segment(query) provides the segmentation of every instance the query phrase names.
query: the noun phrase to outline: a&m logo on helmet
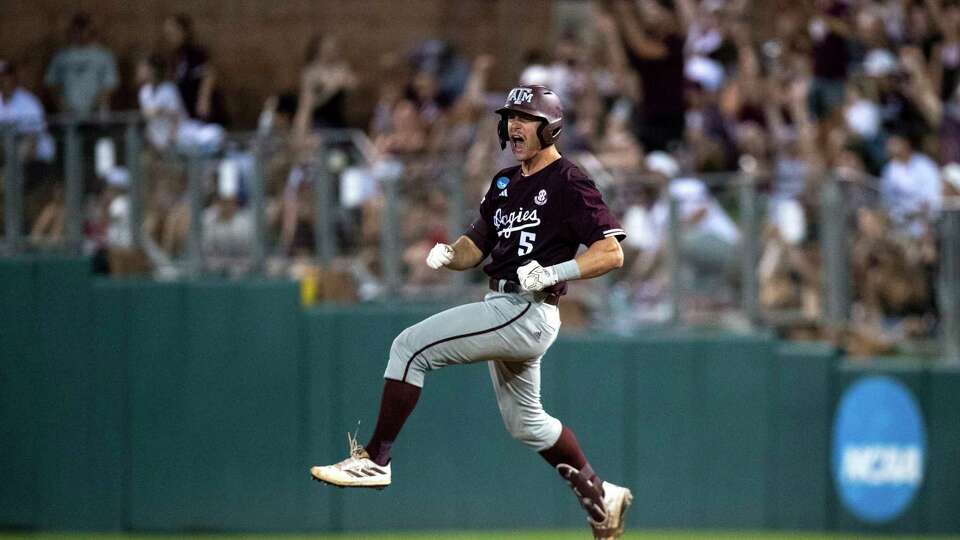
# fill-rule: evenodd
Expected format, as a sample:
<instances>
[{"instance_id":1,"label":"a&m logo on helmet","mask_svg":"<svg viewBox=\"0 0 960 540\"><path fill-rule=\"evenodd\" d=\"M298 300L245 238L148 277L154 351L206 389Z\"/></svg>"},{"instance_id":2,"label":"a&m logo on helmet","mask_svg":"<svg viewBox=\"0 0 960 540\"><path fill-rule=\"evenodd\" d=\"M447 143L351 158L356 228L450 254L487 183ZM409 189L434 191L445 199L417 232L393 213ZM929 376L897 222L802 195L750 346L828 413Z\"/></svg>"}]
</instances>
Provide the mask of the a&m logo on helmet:
<instances>
[{"instance_id":1,"label":"a&m logo on helmet","mask_svg":"<svg viewBox=\"0 0 960 540\"><path fill-rule=\"evenodd\" d=\"M524 103L532 103L533 95L533 91L528 88L519 87L511 90L508 95L507 102L511 102L516 105L520 105Z\"/></svg>"}]
</instances>

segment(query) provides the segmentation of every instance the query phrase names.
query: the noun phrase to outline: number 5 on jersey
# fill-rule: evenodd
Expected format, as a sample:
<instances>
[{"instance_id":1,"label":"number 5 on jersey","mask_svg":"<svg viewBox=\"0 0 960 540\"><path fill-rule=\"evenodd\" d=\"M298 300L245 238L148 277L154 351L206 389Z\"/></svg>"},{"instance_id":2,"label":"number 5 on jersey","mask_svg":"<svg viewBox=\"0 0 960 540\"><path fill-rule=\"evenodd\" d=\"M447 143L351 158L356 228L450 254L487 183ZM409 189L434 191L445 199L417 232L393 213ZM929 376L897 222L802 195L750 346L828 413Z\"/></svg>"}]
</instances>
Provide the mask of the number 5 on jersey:
<instances>
[{"instance_id":1,"label":"number 5 on jersey","mask_svg":"<svg viewBox=\"0 0 960 540\"><path fill-rule=\"evenodd\" d=\"M521 231L519 239L519 243L518 256L523 256L529 254L533 249L533 244L536 240L536 234L531 232Z\"/></svg>"}]
</instances>

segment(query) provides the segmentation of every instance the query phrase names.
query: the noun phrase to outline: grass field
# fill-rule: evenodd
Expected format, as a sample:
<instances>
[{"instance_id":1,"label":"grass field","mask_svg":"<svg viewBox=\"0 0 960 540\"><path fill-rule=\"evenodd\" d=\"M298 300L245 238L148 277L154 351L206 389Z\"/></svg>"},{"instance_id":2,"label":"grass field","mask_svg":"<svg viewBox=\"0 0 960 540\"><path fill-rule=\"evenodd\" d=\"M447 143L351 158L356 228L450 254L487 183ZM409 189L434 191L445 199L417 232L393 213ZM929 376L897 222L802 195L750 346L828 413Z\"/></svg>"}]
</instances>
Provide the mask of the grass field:
<instances>
[{"instance_id":1,"label":"grass field","mask_svg":"<svg viewBox=\"0 0 960 540\"><path fill-rule=\"evenodd\" d=\"M579 540L592 538L587 528L583 530L547 531L442 532L361 534L357 533L304 535L277 534L273 535L229 535L213 534L191 535L187 534L167 535L158 534L154 535L94 534L88 533L58 534L46 533L0 533L0 540L185 540L189 539L212 540L329 540L340 539L363 540ZM891 535L871 536L860 534L799 533L777 532L647 531L629 533L622 538L636 540L835 540L857 540L865 538L881 538L885 540L908 540L955 539L960 540L960 536L895 536Z\"/></svg>"}]
</instances>

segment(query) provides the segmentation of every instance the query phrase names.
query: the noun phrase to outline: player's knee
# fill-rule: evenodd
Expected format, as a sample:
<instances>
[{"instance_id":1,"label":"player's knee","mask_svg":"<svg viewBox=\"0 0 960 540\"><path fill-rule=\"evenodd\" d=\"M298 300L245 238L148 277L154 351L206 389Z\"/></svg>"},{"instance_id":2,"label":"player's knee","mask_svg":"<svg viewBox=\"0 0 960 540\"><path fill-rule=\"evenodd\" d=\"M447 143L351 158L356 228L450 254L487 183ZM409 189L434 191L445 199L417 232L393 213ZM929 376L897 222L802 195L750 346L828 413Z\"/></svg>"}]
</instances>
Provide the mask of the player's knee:
<instances>
[{"instance_id":1,"label":"player's knee","mask_svg":"<svg viewBox=\"0 0 960 540\"><path fill-rule=\"evenodd\" d=\"M503 417L506 427L511 436L520 442L538 451L548 448L554 444L562 427L559 421L542 410L536 411L523 411L522 413Z\"/></svg>"},{"instance_id":2,"label":"player's knee","mask_svg":"<svg viewBox=\"0 0 960 540\"><path fill-rule=\"evenodd\" d=\"M387 367L384 374L386 378L398 380L422 387L424 383L426 373L432 369L429 363L422 355L415 355L416 345L412 337L411 329L407 328L394 339L391 348Z\"/></svg>"},{"instance_id":3,"label":"player's knee","mask_svg":"<svg viewBox=\"0 0 960 540\"><path fill-rule=\"evenodd\" d=\"M412 352L410 349L410 329L408 328L403 331L393 340L390 351L390 358L409 358Z\"/></svg>"}]
</instances>

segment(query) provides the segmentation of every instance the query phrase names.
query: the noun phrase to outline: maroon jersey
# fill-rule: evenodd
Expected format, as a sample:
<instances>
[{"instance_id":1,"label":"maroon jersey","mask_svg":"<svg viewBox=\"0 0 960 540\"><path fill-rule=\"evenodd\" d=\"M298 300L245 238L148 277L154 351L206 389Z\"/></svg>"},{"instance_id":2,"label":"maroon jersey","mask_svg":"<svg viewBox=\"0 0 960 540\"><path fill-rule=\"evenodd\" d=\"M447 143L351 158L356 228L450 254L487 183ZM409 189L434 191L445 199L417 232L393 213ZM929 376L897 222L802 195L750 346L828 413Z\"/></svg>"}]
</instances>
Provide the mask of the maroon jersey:
<instances>
[{"instance_id":1,"label":"maroon jersey","mask_svg":"<svg viewBox=\"0 0 960 540\"><path fill-rule=\"evenodd\" d=\"M491 260L482 270L493 278L517 281L517 268L534 259L544 267L571 260L576 254L580 243L588 246L601 239L613 236L622 241L625 236L623 229L610 212L595 184L572 162L563 157L530 176L522 176L520 165L500 171L494 178L480 205L480 217L473 222L465 233L486 256L491 255ZM554 293L565 294L566 284L562 282L547 290Z\"/></svg>"}]
</instances>

